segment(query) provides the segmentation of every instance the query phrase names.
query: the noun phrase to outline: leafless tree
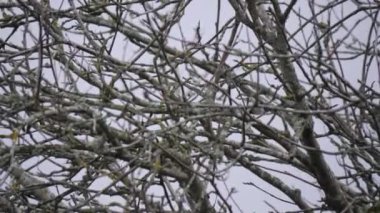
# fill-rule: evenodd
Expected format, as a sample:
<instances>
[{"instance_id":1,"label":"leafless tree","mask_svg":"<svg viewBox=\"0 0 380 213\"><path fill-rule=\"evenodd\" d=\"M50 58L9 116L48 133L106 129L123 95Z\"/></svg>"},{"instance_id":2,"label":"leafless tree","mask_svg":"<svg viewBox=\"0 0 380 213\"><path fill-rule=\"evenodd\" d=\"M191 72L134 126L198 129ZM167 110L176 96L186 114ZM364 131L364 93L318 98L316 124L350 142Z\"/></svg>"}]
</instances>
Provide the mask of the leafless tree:
<instances>
[{"instance_id":1,"label":"leafless tree","mask_svg":"<svg viewBox=\"0 0 380 213\"><path fill-rule=\"evenodd\" d=\"M260 212L257 202L266 203L267 209L276 212L288 210L295 212L378 212L380 207L380 88L380 35L379 0L332 0L326 1L264 0L84 0L74 1L2 0L0 6L0 209L9 212L244 212L243 205ZM229 177L240 172L245 175L236 182ZM251 191L248 195L233 184L240 184ZM265 195L266 199L256 199L257 194Z\"/></svg>"}]
</instances>

